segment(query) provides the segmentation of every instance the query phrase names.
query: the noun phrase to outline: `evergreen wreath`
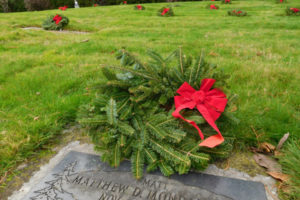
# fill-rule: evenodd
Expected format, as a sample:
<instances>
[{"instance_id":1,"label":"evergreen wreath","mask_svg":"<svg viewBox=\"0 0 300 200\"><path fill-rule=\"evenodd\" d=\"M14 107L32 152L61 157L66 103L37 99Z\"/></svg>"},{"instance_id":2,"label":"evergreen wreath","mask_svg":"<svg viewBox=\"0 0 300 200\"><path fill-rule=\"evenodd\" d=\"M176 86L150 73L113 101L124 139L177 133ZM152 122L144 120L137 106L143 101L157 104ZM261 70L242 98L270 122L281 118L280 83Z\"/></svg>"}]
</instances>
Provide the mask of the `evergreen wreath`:
<instances>
[{"instance_id":1,"label":"evergreen wreath","mask_svg":"<svg viewBox=\"0 0 300 200\"><path fill-rule=\"evenodd\" d=\"M166 8L167 7L162 7L162 8L158 10L157 14L158 16L167 17L174 16L174 13L172 7Z\"/></svg>"},{"instance_id":2,"label":"evergreen wreath","mask_svg":"<svg viewBox=\"0 0 300 200\"><path fill-rule=\"evenodd\" d=\"M55 16L50 16L46 19L42 25L43 29L48 30L61 30L66 26L68 25L69 21L69 20L66 16L62 15L57 15Z\"/></svg>"},{"instance_id":3,"label":"evergreen wreath","mask_svg":"<svg viewBox=\"0 0 300 200\"><path fill-rule=\"evenodd\" d=\"M247 16L247 12L239 9L235 9L228 11L228 15L231 16L236 16L240 17L243 16Z\"/></svg>"},{"instance_id":4,"label":"evergreen wreath","mask_svg":"<svg viewBox=\"0 0 300 200\"><path fill-rule=\"evenodd\" d=\"M276 0L276 3L287 3L287 0Z\"/></svg>"},{"instance_id":5,"label":"evergreen wreath","mask_svg":"<svg viewBox=\"0 0 300 200\"><path fill-rule=\"evenodd\" d=\"M82 127L86 129L94 144L96 150L102 152L101 160L108 163L113 167L118 167L123 159L131 159L132 173L137 180L143 176L144 165L147 165L147 171L150 172L158 168L165 176L169 176L176 172L180 174L188 173L192 169L201 170L205 168L211 159L226 158L232 150L233 139L227 136L224 143L214 148L199 147L200 138L195 128L182 120L175 119L171 114L174 110L174 95L181 84L186 80L194 89L199 89L200 83L203 78L211 77L218 80L217 86L222 85L225 90L227 76L213 64L205 62L203 53L195 59L189 56L184 55L180 48L165 58L153 51L149 51L148 54L151 60L145 64L135 56L124 49L117 52L117 57L121 62L121 66L109 66L100 68L107 80L101 80L93 85L97 92L95 97L89 104L81 106L78 112L78 120ZM184 117L197 123L206 134L216 134L195 109L181 112ZM233 103L236 95L232 95L228 99L227 107L219 122L227 125L231 122L238 122L230 110L236 110Z\"/></svg>"},{"instance_id":6,"label":"evergreen wreath","mask_svg":"<svg viewBox=\"0 0 300 200\"><path fill-rule=\"evenodd\" d=\"M288 7L287 7L286 11L286 15L289 16L300 16L300 8Z\"/></svg>"},{"instance_id":7,"label":"evergreen wreath","mask_svg":"<svg viewBox=\"0 0 300 200\"><path fill-rule=\"evenodd\" d=\"M208 4L207 7L207 9L213 9L211 10L215 9L215 10L219 9L219 6L214 4Z\"/></svg>"},{"instance_id":8,"label":"evergreen wreath","mask_svg":"<svg viewBox=\"0 0 300 200\"><path fill-rule=\"evenodd\" d=\"M141 5L135 5L134 8L136 10L145 10L145 7Z\"/></svg>"},{"instance_id":9,"label":"evergreen wreath","mask_svg":"<svg viewBox=\"0 0 300 200\"><path fill-rule=\"evenodd\" d=\"M222 4L231 4L232 2L232 0L221 0Z\"/></svg>"}]
</instances>

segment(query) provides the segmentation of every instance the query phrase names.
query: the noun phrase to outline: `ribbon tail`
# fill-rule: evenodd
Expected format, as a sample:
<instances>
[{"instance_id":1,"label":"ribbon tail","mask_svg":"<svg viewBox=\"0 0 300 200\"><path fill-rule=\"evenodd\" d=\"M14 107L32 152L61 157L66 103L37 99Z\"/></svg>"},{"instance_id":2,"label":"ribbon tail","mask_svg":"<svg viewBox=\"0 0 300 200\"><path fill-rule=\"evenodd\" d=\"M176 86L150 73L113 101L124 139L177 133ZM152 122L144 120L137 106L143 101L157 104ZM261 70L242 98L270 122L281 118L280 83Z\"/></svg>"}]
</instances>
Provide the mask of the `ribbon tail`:
<instances>
[{"instance_id":1,"label":"ribbon tail","mask_svg":"<svg viewBox=\"0 0 300 200\"><path fill-rule=\"evenodd\" d=\"M207 147L212 148L221 144L222 142L223 144L224 139L217 126L215 123L215 121L211 116L209 112L205 106L201 105L197 105L197 108L200 113L201 113L204 118L208 123L218 134L211 136L206 139L199 144L199 146L203 146Z\"/></svg>"},{"instance_id":2,"label":"ribbon tail","mask_svg":"<svg viewBox=\"0 0 300 200\"><path fill-rule=\"evenodd\" d=\"M193 105L195 103L190 102L192 103L189 103L181 105L172 113L173 117L177 118L181 118L183 120L187 122L196 128L198 132L201 139L202 141L204 138L204 136L202 132L195 122L191 120L185 119L180 113L181 110L187 108L193 109L192 108L196 105ZM193 106L191 106L192 104Z\"/></svg>"}]
</instances>

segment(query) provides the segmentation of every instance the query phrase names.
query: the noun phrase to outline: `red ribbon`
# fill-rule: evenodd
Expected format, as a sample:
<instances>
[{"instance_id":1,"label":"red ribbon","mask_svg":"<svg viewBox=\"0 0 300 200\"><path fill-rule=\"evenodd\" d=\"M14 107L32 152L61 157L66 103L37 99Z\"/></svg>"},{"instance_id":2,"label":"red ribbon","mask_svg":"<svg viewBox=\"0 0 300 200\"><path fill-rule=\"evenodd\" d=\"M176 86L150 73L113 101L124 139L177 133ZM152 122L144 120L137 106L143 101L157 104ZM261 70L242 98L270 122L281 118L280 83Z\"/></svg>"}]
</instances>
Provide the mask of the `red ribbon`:
<instances>
[{"instance_id":1,"label":"red ribbon","mask_svg":"<svg viewBox=\"0 0 300 200\"><path fill-rule=\"evenodd\" d=\"M53 18L53 22L54 20L56 24L60 24L59 23L62 19L62 17L58 15L57 15Z\"/></svg>"},{"instance_id":2,"label":"red ribbon","mask_svg":"<svg viewBox=\"0 0 300 200\"><path fill-rule=\"evenodd\" d=\"M210 4L210 9L217 9L215 5L213 3L211 6Z\"/></svg>"},{"instance_id":3,"label":"red ribbon","mask_svg":"<svg viewBox=\"0 0 300 200\"><path fill-rule=\"evenodd\" d=\"M177 91L181 96L174 96L175 104L175 111L171 114L176 118L180 118L194 126L197 129L201 139L205 139L202 132L195 122L184 118L180 113L180 111L186 108L193 109L196 107L199 112L201 113L203 117L207 122L218 134L209 137L200 143L199 146L203 146L207 147L212 148L222 143L224 139L215 123L215 122L219 117L224 110L226 106L227 102L226 95L222 91L218 89L214 89L210 90L213 85L216 81L213 79L203 79L199 91L197 91L188 84L187 82L183 83Z\"/></svg>"},{"instance_id":4,"label":"red ribbon","mask_svg":"<svg viewBox=\"0 0 300 200\"><path fill-rule=\"evenodd\" d=\"M138 5L136 6L138 10L142 10L142 6L140 5Z\"/></svg>"},{"instance_id":5,"label":"red ribbon","mask_svg":"<svg viewBox=\"0 0 300 200\"><path fill-rule=\"evenodd\" d=\"M171 8L165 8L161 14L161 15L165 15L169 10Z\"/></svg>"}]
</instances>

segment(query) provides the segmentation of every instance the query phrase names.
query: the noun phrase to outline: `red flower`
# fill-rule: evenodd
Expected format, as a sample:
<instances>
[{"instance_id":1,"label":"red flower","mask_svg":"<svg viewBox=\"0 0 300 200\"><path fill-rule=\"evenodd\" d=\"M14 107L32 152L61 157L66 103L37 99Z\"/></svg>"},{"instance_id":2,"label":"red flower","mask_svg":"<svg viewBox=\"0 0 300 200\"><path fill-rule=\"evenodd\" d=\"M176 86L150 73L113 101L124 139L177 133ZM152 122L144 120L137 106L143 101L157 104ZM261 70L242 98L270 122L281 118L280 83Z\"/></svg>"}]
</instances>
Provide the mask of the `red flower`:
<instances>
[{"instance_id":1,"label":"red flower","mask_svg":"<svg viewBox=\"0 0 300 200\"><path fill-rule=\"evenodd\" d=\"M210 9L217 9L217 8L213 3L211 6L210 4Z\"/></svg>"},{"instance_id":2,"label":"red flower","mask_svg":"<svg viewBox=\"0 0 300 200\"><path fill-rule=\"evenodd\" d=\"M69 6L65 6L63 7L59 7L60 10L65 11L68 7Z\"/></svg>"},{"instance_id":3,"label":"red flower","mask_svg":"<svg viewBox=\"0 0 300 200\"><path fill-rule=\"evenodd\" d=\"M166 14L169 10L171 8L165 8L161 14L162 16Z\"/></svg>"},{"instance_id":4,"label":"red flower","mask_svg":"<svg viewBox=\"0 0 300 200\"><path fill-rule=\"evenodd\" d=\"M214 1L216 0L212 0L210 1Z\"/></svg>"},{"instance_id":5,"label":"red flower","mask_svg":"<svg viewBox=\"0 0 300 200\"><path fill-rule=\"evenodd\" d=\"M127 4L127 1L123 1L123 4Z\"/></svg>"},{"instance_id":6,"label":"red flower","mask_svg":"<svg viewBox=\"0 0 300 200\"><path fill-rule=\"evenodd\" d=\"M140 5L138 5L136 6L138 10L142 10L142 6Z\"/></svg>"},{"instance_id":7,"label":"red flower","mask_svg":"<svg viewBox=\"0 0 300 200\"><path fill-rule=\"evenodd\" d=\"M99 4L94 4L94 7L97 7L98 5Z\"/></svg>"},{"instance_id":8,"label":"red flower","mask_svg":"<svg viewBox=\"0 0 300 200\"><path fill-rule=\"evenodd\" d=\"M236 10L233 10L233 13L236 13Z\"/></svg>"},{"instance_id":9,"label":"red flower","mask_svg":"<svg viewBox=\"0 0 300 200\"><path fill-rule=\"evenodd\" d=\"M62 17L58 15L57 15L53 18L53 22L54 20L57 25L59 24L59 23L62 19Z\"/></svg>"},{"instance_id":10,"label":"red flower","mask_svg":"<svg viewBox=\"0 0 300 200\"><path fill-rule=\"evenodd\" d=\"M242 12L243 11L238 11L237 14L241 14Z\"/></svg>"},{"instance_id":11,"label":"red flower","mask_svg":"<svg viewBox=\"0 0 300 200\"><path fill-rule=\"evenodd\" d=\"M230 3L230 0L225 0L225 3Z\"/></svg>"},{"instance_id":12,"label":"red flower","mask_svg":"<svg viewBox=\"0 0 300 200\"><path fill-rule=\"evenodd\" d=\"M280 3L283 3L283 0L280 0Z\"/></svg>"},{"instance_id":13,"label":"red flower","mask_svg":"<svg viewBox=\"0 0 300 200\"><path fill-rule=\"evenodd\" d=\"M290 8L290 11L291 9L294 13L298 13L300 10L297 8Z\"/></svg>"}]
</instances>

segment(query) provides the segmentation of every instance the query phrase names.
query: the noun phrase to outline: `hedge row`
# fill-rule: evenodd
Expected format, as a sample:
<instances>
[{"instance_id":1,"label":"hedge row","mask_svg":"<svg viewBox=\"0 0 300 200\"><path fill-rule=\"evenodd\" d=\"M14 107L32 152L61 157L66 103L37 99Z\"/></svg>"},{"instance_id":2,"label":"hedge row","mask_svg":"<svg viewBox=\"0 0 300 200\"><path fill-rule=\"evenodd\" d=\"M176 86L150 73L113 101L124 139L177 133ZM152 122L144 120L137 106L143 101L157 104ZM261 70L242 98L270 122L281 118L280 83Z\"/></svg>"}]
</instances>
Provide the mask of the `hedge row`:
<instances>
[{"instance_id":1,"label":"hedge row","mask_svg":"<svg viewBox=\"0 0 300 200\"><path fill-rule=\"evenodd\" d=\"M36 10L54 9L59 7L62 6L74 7L74 0L4 0L0 0L0 12L3 12L4 5L3 5L5 1L9 2L8 3L8 11L11 12L17 12L29 10L29 11ZM125 0L77 0L81 8L82 7L86 7L91 6L95 4L104 5L117 5L123 2ZM176 0L127 0L128 4L149 3L167 2L170 1L178 1ZM200 0L188 0L191 1L202 1ZM182 1L189 1L187 0L179 0Z\"/></svg>"}]
</instances>

